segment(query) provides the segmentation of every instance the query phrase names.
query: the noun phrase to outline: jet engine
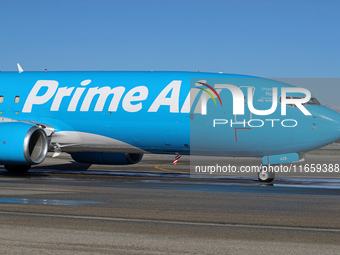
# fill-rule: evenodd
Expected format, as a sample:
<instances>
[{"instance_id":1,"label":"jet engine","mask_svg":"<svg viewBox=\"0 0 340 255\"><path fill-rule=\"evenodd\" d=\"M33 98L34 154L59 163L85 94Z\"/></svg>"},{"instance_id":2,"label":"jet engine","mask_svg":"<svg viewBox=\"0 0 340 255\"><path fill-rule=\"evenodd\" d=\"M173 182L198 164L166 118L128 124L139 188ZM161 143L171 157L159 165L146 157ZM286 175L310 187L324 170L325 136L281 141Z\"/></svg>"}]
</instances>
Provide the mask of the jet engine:
<instances>
[{"instance_id":1,"label":"jet engine","mask_svg":"<svg viewBox=\"0 0 340 255\"><path fill-rule=\"evenodd\" d=\"M22 122L4 122L0 124L0 164L4 164L7 170L7 166L14 169L16 165L17 166L24 165L28 166L36 164L43 162L46 157L48 151L49 141L46 134L44 130L36 125Z\"/></svg>"}]
</instances>

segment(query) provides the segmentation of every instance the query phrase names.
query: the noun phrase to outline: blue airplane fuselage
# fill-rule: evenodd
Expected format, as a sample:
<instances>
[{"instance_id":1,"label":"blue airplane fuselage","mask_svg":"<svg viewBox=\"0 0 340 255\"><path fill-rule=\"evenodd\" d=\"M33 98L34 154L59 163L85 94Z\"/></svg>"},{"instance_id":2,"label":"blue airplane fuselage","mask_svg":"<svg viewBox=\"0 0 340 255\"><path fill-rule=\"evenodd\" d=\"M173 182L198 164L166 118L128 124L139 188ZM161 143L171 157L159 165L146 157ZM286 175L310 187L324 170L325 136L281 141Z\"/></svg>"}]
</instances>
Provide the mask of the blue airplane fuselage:
<instances>
[{"instance_id":1,"label":"blue airplane fuselage","mask_svg":"<svg viewBox=\"0 0 340 255\"><path fill-rule=\"evenodd\" d=\"M281 106L282 88L292 88L291 85L271 80L239 75L192 72L35 72L13 73L0 73L1 92L0 115L5 123L10 120L22 122L36 123L44 127L51 127L50 148L57 146L67 152L101 151L106 152L199 154L231 156L251 156L260 157L271 155L306 152L333 142L340 139L340 114L315 102L302 105L311 114L307 115L299 108L288 104L284 115ZM220 83L232 85L240 89L244 96L244 114L234 114L236 98L229 89L219 88ZM264 111L276 107L272 113L263 115L256 114L249 107L249 93L253 94L252 105L255 109ZM202 90L197 87L197 81L203 81L217 91L220 99L210 89ZM273 98L273 88L277 89L276 106ZM292 92L290 96L299 96ZM202 109L202 104L206 106L206 110Z\"/></svg>"}]
</instances>

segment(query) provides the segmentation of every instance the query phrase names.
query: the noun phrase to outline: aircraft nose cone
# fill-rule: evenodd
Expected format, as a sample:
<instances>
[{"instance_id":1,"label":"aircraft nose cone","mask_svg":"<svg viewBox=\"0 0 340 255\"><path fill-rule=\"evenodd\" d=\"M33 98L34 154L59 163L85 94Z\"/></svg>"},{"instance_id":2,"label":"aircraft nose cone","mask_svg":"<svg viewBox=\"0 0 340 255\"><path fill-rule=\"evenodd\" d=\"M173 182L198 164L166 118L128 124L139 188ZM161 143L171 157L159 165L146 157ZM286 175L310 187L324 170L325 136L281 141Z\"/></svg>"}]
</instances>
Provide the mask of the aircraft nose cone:
<instances>
[{"instance_id":1,"label":"aircraft nose cone","mask_svg":"<svg viewBox=\"0 0 340 255\"><path fill-rule=\"evenodd\" d=\"M322 118L323 130L323 134L324 140L329 142L330 143L340 140L340 113L337 112L326 107L323 107L322 111L318 112L318 118Z\"/></svg>"}]
</instances>

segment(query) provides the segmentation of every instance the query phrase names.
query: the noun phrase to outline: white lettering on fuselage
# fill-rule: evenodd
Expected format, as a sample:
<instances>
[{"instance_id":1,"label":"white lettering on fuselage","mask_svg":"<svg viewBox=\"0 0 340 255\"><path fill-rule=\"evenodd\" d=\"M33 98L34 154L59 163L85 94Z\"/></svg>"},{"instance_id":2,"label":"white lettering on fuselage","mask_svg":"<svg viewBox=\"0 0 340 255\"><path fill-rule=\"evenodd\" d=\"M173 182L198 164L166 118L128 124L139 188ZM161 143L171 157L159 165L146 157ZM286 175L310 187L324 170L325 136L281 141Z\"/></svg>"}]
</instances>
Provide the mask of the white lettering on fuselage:
<instances>
[{"instance_id":1,"label":"white lettering on fuselage","mask_svg":"<svg viewBox=\"0 0 340 255\"><path fill-rule=\"evenodd\" d=\"M128 91L124 97L125 87L121 86L112 88L107 86L103 87L93 87L88 89L79 111L89 111L91 105L95 98L98 98L93 111L103 111L107 98L112 94L112 98L108 110L113 112L117 111L120 102L123 97L122 106L125 111L130 112L136 112L142 110L142 101L147 99L149 92L148 88L145 86L137 86ZM76 88L74 86L69 88L65 87L58 88L59 83L56 81L41 80L37 81L27 98L23 108L23 112L31 113L33 105L42 105L46 103L54 97L50 110L53 111L59 111L63 98L73 96L68 106L67 111L76 111L80 100L80 99L87 88L81 87ZM180 89L182 81L174 80L165 87L156 98L148 110L150 112L157 112L161 106L168 106L172 113L179 113L179 99ZM188 113L190 110L190 91L181 110L182 113ZM91 80L86 80L81 83L82 86L86 86L91 83ZM41 91L47 88L47 91L42 95L40 95ZM74 89L75 91L72 96Z\"/></svg>"},{"instance_id":2,"label":"white lettering on fuselage","mask_svg":"<svg viewBox=\"0 0 340 255\"><path fill-rule=\"evenodd\" d=\"M44 104L50 100L53 96L57 90L59 84L57 81L49 80L38 80L35 85L30 92L30 93L27 98L24 106L22 111L25 112L31 112L32 110L32 106L35 105L39 105ZM38 96L38 94L41 88L42 88L46 86L48 90L46 91L44 95ZM59 106L54 105L54 108L59 108Z\"/></svg>"},{"instance_id":3,"label":"white lettering on fuselage","mask_svg":"<svg viewBox=\"0 0 340 255\"><path fill-rule=\"evenodd\" d=\"M94 111L98 112L103 111L108 98L112 98L107 109L111 112L117 111L119 105L122 100L122 108L128 112L139 112L143 107L143 102L149 97L149 89L145 86L138 86L133 88L126 92L126 87L120 86L111 88L110 86L85 88L91 83L91 80L85 80L80 83L81 87L59 87L58 81L52 80L38 80L30 92L27 98L22 111L28 113L32 111L33 105L43 105L52 100L50 111L59 111L60 107L63 103L64 98L70 98L67 110L68 112L76 111L80 106L80 111L85 112L89 111L94 100L95 102ZM197 96L201 90L196 88L191 88L186 97L180 111L179 102L182 81L178 80L173 80L157 95L147 112L158 112L160 108L166 107L170 113L189 113ZM247 105L251 113L258 115L270 115L276 111L278 102L278 95L277 88L272 88L272 104L270 108L266 110L259 110L254 108L253 102L254 98L252 88L248 88L248 92L247 104L245 104L245 97L241 89L235 85L227 84L215 84L215 91L218 95L224 88L231 92L233 100L233 115L244 115L244 107ZM311 96L310 92L306 89L293 87L281 87L281 115L286 115L286 106L293 104L306 115L311 115L307 109L302 104L308 102ZM201 93L194 112L206 115L209 97L207 93ZM298 98L287 98L287 93L303 93L307 96ZM82 97L85 98L80 102Z\"/></svg>"},{"instance_id":4,"label":"white lettering on fuselage","mask_svg":"<svg viewBox=\"0 0 340 255\"><path fill-rule=\"evenodd\" d=\"M162 90L162 91L157 97L149 109L148 112L157 112L160 106L163 105L169 105L170 107L170 112L174 113L178 113L179 111L179 98L181 83L182 82L178 80L174 80ZM171 90L171 95L170 97L166 97L170 92Z\"/></svg>"}]
</instances>

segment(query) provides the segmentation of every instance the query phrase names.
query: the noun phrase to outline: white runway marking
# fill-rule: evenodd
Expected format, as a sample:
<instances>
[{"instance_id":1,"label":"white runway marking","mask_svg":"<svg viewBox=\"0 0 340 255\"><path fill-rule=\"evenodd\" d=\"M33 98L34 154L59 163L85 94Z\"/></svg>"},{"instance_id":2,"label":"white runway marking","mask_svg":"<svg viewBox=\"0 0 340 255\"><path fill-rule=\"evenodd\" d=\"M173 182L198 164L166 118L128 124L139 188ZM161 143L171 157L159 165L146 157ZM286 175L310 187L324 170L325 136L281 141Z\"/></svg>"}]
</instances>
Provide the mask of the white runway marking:
<instances>
[{"instance_id":1,"label":"white runway marking","mask_svg":"<svg viewBox=\"0 0 340 255\"><path fill-rule=\"evenodd\" d=\"M262 229L292 230L302 231L323 232L340 232L340 229L324 228L301 227L281 226L260 225L252 224L244 224L218 223L196 222L163 220L143 219L135 219L112 217L85 216L55 214L31 213L3 211L0 211L0 215L18 215L23 216L44 217L65 218L72 219L95 220L126 222L148 223L167 224L185 225L192 226L201 226L224 227L249 228Z\"/></svg>"}]
</instances>

